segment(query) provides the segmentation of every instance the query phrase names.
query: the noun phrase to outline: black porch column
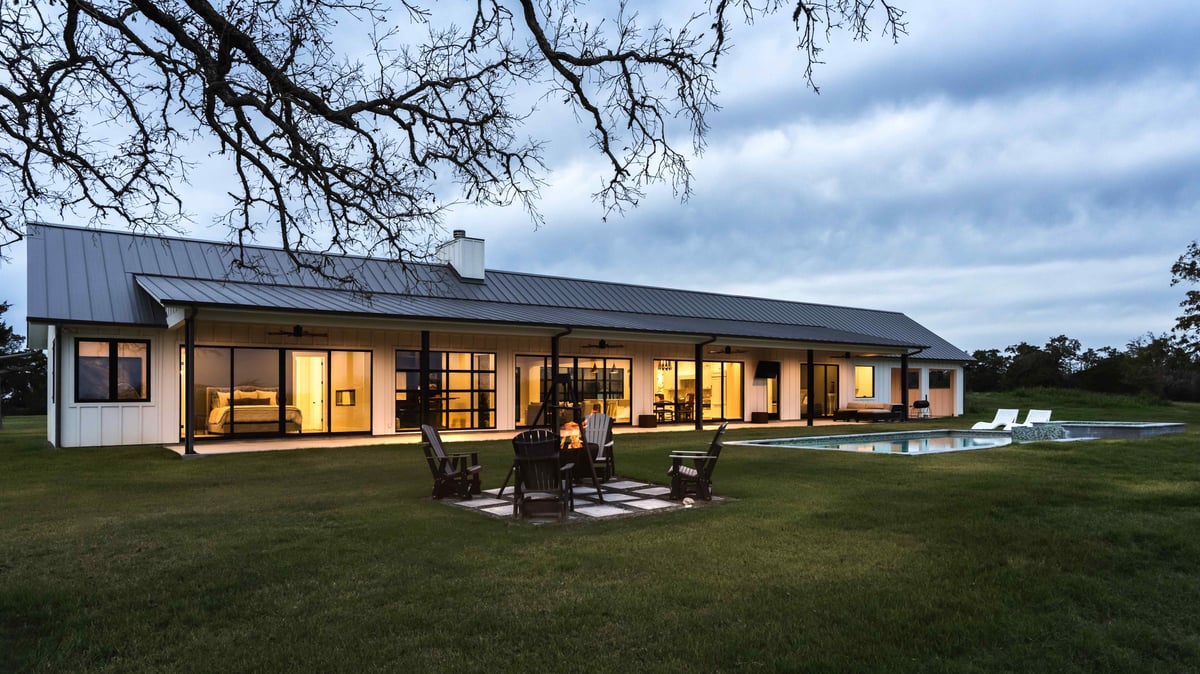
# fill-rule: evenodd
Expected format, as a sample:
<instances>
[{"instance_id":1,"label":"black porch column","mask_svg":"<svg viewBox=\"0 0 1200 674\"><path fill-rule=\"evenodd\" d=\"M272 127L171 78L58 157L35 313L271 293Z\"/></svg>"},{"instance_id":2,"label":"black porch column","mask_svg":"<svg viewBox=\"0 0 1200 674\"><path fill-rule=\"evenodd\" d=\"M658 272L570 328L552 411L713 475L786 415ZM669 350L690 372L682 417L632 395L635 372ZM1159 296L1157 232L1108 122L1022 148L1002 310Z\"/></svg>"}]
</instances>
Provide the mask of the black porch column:
<instances>
[{"instance_id":1,"label":"black porch column","mask_svg":"<svg viewBox=\"0 0 1200 674\"><path fill-rule=\"evenodd\" d=\"M806 408L806 417L808 426L814 426L814 421L816 393L814 390L815 377L814 358L814 351L811 349L807 349L807 360L805 369L806 387L808 392Z\"/></svg>"},{"instance_id":2,"label":"black porch column","mask_svg":"<svg viewBox=\"0 0 1200 674\"><path fill-rule=\"evenodd\" d=\"M699 343L695 345L695 391L693 404L694 408L693 413L695 430L703 430L703 390L702 386L703 376L703 355L704 343Z\"/></svg>"},{"instance_id":3,"label":"black porch column","mask_svg":"<svg viewBox=\"0 0 1200 674\"><path fill-rule=\"evenodd\" d=\"M431 406L430 375L429 361L430 355L430 334L428 330L422 330L421 337L419 371L419 384L418 399L420 424L430 424L429 411Z\"/></svg>"},{"instance_id":4,"label":"black porch column","mask_svg":"<svg viewBox=\"0 0 1200 674\"><path fill-rule=\"evenodd\" d=\"M195 401L195 310L193 309L185 320L185 363L184 380L185 384L184 401L185 418L184 437L184 452L185 456L195 455L194 441L195 431L194 425Z\"/></svg>"},{"instance_id":5,"label":"black porch column","mask_svg":"<svg viewBox=\"0 0 1200 674\"><path fill-rule=\"evenodd\" d=\"M909 390L907 384L908 360L908 354L904 352L901 356L901 403L905 409L903 416L901 417L901 421L908 421L908 412L910 403L909 398Z\"/></svg>"}]
</instances>

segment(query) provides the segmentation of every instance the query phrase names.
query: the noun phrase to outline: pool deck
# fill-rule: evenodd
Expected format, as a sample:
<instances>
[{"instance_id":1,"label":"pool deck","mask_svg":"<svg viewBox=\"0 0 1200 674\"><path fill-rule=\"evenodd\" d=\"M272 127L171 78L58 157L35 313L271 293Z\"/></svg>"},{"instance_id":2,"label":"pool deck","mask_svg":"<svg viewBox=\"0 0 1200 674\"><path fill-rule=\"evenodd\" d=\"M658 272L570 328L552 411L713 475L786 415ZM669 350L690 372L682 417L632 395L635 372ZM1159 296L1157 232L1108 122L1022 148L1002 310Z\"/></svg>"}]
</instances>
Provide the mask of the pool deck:
<instances>
[{"instance_id":1,"label":"pool deck","mask_svg":"<svg viewBox=\"0 0 1200 674\"><path fill-rule=\"evenodd\" d=\"M198 439L195 445L197 455L214 455L249 452L282 451L315 447L348 447L382 445L407 445L421 443L420 432L405 432L392 435L316 436L311 437L291 436L280 438L261 438L227 441ZM519 430L489 431L456 431L452 429L440 429L439 433L444 443L506 440L510 440ZM695 431L692 425L665 425L657 427L615 426L613 430L614 435ZM772 421L767 424L744 422L731 422L727 428L809 428L806 420L791 421ZM817 419L811 427L869 428L878 427L879 423L863 422L835 422L830 419ZM182 443L164 446L179 455L183 455L184 449ZM705 423L704 430L715 431L719 422Z\"/></svg>"}]
</instances>

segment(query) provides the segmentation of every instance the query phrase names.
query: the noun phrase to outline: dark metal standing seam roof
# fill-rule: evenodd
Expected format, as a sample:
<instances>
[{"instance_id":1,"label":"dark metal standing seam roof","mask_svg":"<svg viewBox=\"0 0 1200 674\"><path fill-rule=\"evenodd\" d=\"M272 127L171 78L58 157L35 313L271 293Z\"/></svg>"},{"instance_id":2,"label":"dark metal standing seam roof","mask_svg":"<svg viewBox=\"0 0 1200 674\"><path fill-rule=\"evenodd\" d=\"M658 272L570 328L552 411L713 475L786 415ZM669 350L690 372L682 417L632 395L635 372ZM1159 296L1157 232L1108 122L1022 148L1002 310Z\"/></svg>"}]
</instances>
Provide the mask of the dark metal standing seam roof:
<instances>
[{"instance_id":1,"label":"dark metal standing seam roof","mask_svg":"<svg viewBox=\"0 0 1200 674\"><path fill-rule=\"evenodd\" d=\"M463 282L447 265L410 263L405 272L399 263L375 258L327 257L337 274L352 274L370 297L335 286L331 281L295 267L280 248L248 248L266 269L276 270L270 280L231 265L235 250L229 244L33 223L28 228L29 319L34 322L77 322L165 326L164 304L253 307L265 310L312 311L345 314L562 326L780 340L854 344L898 348L924 348L919 358L964 361L971 357L902 313L488 270L485 283Z\"/></svg>"}]
</instances>

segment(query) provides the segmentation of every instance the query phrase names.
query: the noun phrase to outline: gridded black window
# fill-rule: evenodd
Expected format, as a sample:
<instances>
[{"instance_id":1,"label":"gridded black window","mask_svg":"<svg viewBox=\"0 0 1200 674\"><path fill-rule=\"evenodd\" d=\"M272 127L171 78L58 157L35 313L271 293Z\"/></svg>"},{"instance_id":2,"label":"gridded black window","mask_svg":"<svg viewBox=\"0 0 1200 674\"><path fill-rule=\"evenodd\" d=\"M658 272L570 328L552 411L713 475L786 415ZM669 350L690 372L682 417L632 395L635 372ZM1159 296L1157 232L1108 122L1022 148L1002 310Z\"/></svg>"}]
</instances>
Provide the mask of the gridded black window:
<instances>
[{"instance_id":1,"label":"gridded black window","mask_svg":"<svg viewBox=\"0 0 1200 674\"><path fill-rule=\"evenodd\" d=\"M150 342L143 340L107 340L81 339L76 341L75 374L76 402L129 402L150 400L149 379Z\"/></svg>"},{"instance_id":2,"label":"gridded black window","mask_svg":"<svg viewBox=\"0 0 1200 674\"><path fill-rule=\"evenodd\" d=\"M429 351L429 386L425 416L426 422L437 428L462 429L476 429L495 428L495 392L496 388L495 353ZM421 352L416 350L397 350L396 355L396 431L418 430L422 420L420 405L421 365L420 360Z\"/></svg>"}]
</instances>

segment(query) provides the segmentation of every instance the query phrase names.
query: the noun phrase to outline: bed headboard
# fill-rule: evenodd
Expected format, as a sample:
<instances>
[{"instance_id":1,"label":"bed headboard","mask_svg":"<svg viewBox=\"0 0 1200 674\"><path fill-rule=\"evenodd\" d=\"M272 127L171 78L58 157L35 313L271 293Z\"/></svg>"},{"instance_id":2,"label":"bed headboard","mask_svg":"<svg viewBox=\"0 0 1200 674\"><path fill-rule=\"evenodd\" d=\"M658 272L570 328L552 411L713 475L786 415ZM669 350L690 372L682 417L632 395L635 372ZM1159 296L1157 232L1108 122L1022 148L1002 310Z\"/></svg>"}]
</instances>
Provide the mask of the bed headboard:
<instances>
[{"instance_id":1,"label":"bed headboard","mask_svg":"<svg viewBox=\"0 0 1200 674\"><path fill-rule=\"evenodd\" d=\"M241 405L278 405L278 387L237 386L232 391L232 402ZM230 406L231 393L229 387L206 387L206 397L208 404L208 409Z\"/></svg>"}]
</instances>

